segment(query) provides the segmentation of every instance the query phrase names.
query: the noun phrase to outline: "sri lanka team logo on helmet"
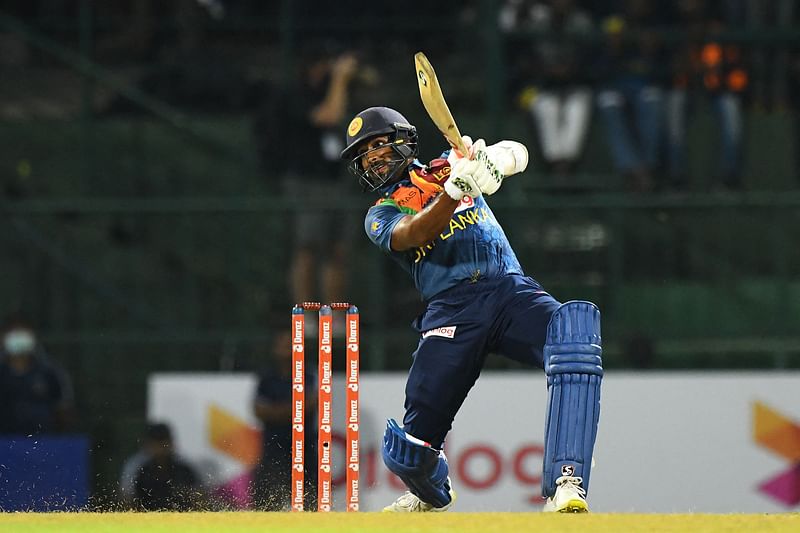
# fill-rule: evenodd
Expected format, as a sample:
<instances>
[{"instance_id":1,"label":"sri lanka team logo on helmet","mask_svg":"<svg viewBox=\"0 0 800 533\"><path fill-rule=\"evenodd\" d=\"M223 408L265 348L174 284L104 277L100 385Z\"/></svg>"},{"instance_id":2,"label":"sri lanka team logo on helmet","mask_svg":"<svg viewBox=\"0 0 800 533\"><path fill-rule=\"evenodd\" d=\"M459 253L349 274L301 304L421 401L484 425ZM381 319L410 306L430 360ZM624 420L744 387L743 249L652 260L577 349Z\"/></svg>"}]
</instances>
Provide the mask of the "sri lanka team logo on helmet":
<instances>
[{"instance_id":1,"label":"sri lanka team logo on helmet","mask_svg":"<svg viewBox=\"0 0 800 533\"><path fill-rule=\"evenodd\" d=\"M387 107L372 107L359 112L349 124L346 131L346 147L341 154L341 158L349 161L348 170L357 177L364 190L373 191L386 187L400 180L405 175L406 169L417 156L417 129L399 112ZM383 136L387 137L386 142L366 149L367 144L372 140Z\"/></svg>"},{"instance_id":2,"label":"sri lanka team logo on helmet","mask_svg":"<svg viewBox=\"0 0 800 533\"><path fill-rule=\"evenodd\" d=\"M347 132L348 137L353 137L358 134L361 129L363 124L363 120L361 116L356 116L350 123L348 127Z\"/></svg>"}]
</instances>

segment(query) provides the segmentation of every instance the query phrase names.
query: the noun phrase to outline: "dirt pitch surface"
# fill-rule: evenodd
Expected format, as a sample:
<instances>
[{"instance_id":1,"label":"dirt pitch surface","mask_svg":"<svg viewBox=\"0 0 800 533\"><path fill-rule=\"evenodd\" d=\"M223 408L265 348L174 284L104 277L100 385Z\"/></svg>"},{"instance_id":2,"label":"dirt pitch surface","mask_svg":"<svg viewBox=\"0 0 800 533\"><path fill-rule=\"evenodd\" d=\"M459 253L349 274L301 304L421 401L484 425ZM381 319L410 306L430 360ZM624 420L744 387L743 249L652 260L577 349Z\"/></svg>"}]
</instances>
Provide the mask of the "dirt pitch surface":
<instances>
[{"instance_id":1,"label":"dirt pitch surface","mask_svg":"<svg viewBox=\"0 0 800 533\"><path fill-rule=\"evenodd\" d=\"M479 532L556 531L560 533L645 532L744 532L748 533L769 532L800 532L800 513L788 514L735 514L723 515L701 514L620 514L554 515L534 513L456 513L403 515L374 513L332 513L328 514L306 513L301 514L244 512L192 513L0 513L0 530L4 533L41 532L107 533L254 532L398 532Z\"/></svg>"}]
</instances>

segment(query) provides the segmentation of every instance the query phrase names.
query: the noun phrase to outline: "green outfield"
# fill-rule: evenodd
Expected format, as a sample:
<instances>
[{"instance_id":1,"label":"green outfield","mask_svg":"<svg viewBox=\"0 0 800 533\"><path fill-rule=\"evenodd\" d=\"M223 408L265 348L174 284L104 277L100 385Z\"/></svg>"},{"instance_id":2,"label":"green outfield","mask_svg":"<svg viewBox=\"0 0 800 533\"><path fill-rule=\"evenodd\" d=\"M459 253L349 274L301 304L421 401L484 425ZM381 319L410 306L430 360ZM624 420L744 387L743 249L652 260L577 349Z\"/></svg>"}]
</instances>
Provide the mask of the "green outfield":
<instances>
[{"instance_id":1,"label":"green outfield","mask_svg":"<svg viewBox=\"0 0 800 533\"><path fill-rule=\"evenodd\" d=\"M0 530L4 533L41 532L77 533L222 532L374 532L387 531L408 533L428 531L480 532L499 531L506 533L521 531L551 531L584 533L617 532L735 532L744 531L748 533L790 531L800 531L800 513L788 514L734 514L722 515L700 514L627 514L549 515L534 513L466 513L391 515L376 513L334 513L326 514L306 513L302 514L243 512L210 513L16 513L0 514Z\"/></svg>"}]
</instances>

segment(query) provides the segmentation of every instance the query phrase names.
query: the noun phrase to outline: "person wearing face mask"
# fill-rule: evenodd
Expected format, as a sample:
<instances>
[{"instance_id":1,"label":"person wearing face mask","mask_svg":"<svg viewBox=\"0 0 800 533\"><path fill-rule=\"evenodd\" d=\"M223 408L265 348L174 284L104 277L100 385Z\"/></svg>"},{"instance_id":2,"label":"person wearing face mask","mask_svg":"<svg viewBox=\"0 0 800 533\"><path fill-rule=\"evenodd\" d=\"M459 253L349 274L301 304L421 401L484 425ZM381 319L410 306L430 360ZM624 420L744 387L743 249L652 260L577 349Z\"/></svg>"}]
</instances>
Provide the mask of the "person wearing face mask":
<instances>
[{"instance_id":1,"label":"person wearing face mask","mask_svg":"<svg viewBox=\"0 0 800 533\"><path fill-rule=\"evenodd\" d=\"M0 347L0 435L32 435L64 432L71 429L71 416L73 408L73 394L71 382L65 371L45 355L33 329L27 322L17 319L12 319L3 331Z\"/></svg>"}]
</instances>

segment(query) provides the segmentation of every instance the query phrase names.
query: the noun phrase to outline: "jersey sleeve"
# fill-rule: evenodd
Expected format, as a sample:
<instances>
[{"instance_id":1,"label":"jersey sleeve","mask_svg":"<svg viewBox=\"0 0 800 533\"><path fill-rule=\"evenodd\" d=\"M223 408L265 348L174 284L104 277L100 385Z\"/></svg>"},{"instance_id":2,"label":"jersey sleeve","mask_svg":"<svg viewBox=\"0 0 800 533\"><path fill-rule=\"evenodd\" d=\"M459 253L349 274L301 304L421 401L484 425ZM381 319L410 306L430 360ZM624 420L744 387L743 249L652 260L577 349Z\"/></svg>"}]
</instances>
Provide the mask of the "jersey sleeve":
<instances>
[{"instance_id":1,"label":"jersey sleeve","mask_svg":"<svg viewBox=\"0 0 800 533\"><path fill-rule=\"evenodd\" d=\"M408 215L412 216L421 211L443 191L444 184L449 177L450 167L446 159L435 159L428 165L415 164L410 166L408 180L400 183L388 196L381 199L369 210L365 218L365 230L371 241L384 251L391 253L391 238L394 227L403 218Z\"/></svg>"},{"instance_id":2,"label":"jersey sleeve","mask_svg":"<svg viewBox=\"0 0 800 533\"><path fill-rule=\"evenodd\" d=\"M408 214L391 199L387 199L370 208L365 218L364 227L369 239L380 248L386 252L392 252L391 245L391 238L393 230L397 223Z\"/></svg>"}]
</instances>

